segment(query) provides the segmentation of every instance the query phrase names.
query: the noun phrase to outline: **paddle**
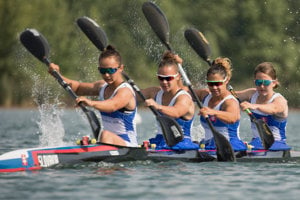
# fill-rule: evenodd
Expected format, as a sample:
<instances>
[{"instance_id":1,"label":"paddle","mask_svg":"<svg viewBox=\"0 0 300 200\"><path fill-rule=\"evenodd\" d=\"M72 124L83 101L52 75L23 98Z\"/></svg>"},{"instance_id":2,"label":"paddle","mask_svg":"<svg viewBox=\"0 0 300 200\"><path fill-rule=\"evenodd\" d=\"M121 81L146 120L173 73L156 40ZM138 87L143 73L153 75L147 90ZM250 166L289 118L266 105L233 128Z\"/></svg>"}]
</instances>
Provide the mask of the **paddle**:
<instances>
[{"instance_id":1,"label":"paddle","mask_svg":"<svg viewBox=\"0 0 300 200\"><path fill-rule=\"evenodd\" d=\"M151 111L155 114L157 120L161 126L163 135L168 146L173 146L179 142L183 139L183 135L181 127L179 125L174 119L167 116L162 116L155 108L150 106ZM91 19L87 17L82 17L77 20L77 24L93 44L101 51L103 51L107 45L107 38L105 33L97 23ZM128 82L142 99L145 101L146 100L144 96L141 92L137 85L136 85L132 79L130 79L123 71L123 75Z\"/></svg>"},{"instance_id":2,"label":"paddle","mask_svg":"<svg viewBox=\"0 0 300 200\"><path fill-rule=\"evenodd\" d=\"M143 12L148 22L162 43L166 46L168 50L173 51L169 43L169 25L166 17L163 13L158 6L151 2L145 2L142 7ZM227 140L225 136L218 132L213 126L208 116L205 117L205 118L213 134L216 146L217 153L217 157L218 161L235 161L235 157L234 152L229 141ZM188 87L199 108L203 108L202 104L198 97L192 88L192 85L190 81L182 67L181 64L177 64L184 81Z\"/></svg>"},{"instance_id":3,"label":"paddle","mask_svg":"<svg viewBox=\"0 0 300 200\"><path fill-rule=\"evenodd\" d=\"M211 67L212 63L209 57L210 57L211 52L209 44L207 40L203 34L195 28L190 28L192 29L187 29L184 34L186 39L190 45L201 58L205 61L206 61ZM255 124L257 128L262 141L262 143L265 149L269 149L272 145L274 142L274 137L270 129L266 123L261 119L257 119L253 114L250 109L246 109L245 112L247 113L251 120ZM236 99L241 103L241 102L231 85L229 85L228 88L229 90Z\"/></svg>"},{"instance_id":4,"label":"paddle","mask_svg":"<svg viewBox=\"0 0 300 200\"><path fill-rule=\"evenodd\" d=\"M45 37L36 30L34 29L26 29L25 31L21 33L20 37L20 41L29 52L42 62L49 66L50 62L49 57L50 48L48 43ZM93 132L95 138L99 138L98 137L101 127L100 123L95 113L92 111L86 108L83 104L79 104L79 105L87 117ZM77 99L77 96L71 88L62 78L60 74L56 71L52 71L51 74L56 78L58 82L70 95L73 99Z\"/></svg>"}]
</instances>

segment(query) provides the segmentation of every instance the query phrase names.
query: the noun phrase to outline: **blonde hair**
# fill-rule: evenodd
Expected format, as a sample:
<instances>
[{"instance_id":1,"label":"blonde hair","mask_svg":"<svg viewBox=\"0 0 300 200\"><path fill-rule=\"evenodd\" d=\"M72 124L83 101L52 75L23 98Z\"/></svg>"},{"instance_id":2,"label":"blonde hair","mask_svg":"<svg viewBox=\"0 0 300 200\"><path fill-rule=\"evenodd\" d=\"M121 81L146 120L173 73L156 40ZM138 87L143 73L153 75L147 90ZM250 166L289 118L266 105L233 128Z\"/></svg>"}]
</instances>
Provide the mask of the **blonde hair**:
<instances>
[{"instance_id":1,"label":"blonde hair","mask_svg":"<svg viewBox=\"0 0 300 200\"><path fill-rule=\"evenodd\" d=\"M232 76L232 64L230 59L225 57L218 57L213 61L212 66L208 69L207 73L207 77L211 74L220 74L224 79L227 78L227 80L230 80Z\"/></svg>"}]
</instances>

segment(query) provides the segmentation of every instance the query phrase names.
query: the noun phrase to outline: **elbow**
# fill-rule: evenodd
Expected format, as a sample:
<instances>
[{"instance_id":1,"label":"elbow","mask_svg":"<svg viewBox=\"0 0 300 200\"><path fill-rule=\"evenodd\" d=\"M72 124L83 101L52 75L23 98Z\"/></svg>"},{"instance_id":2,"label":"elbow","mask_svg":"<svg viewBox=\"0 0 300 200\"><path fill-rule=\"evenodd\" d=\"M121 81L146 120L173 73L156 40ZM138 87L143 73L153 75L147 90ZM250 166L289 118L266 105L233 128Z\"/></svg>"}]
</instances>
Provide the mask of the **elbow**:
<instances>
[{"instance_id":1,"label":"elbow","mask_svg":"<svg viewBox=\"0 0 300 200\"><path fill-rule=\"evenodd\" d=\"M237 122L239 119L240 121L240 117L238 116L231 116L233 117L228 117L227 120L228 125L229 124L233 124Z\"/></svg>"}]
</instances>

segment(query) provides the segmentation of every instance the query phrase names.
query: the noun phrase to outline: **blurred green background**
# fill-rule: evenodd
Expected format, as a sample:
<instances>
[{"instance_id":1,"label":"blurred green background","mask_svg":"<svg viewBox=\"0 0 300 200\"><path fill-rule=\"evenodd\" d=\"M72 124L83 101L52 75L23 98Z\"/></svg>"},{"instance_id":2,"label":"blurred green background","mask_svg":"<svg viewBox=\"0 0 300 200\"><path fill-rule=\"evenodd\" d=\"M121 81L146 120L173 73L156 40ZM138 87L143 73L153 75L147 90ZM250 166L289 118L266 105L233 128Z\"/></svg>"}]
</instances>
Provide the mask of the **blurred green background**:
<instances>
[{"instance_id":1,"label":"blurred green background","mask_svg":"<svg viewBox=\"0 0 300 200\"><path fill-rule=\"evenodd\" d=\"M165 49L151 29L142 12L141 7L145 0L0 0L0 72L0 107L22 107L33 106L48 101L55 101L62 102L67 105L75 105L72 100L47 72L46 67L24 49L19 40L19 35L25 28L34 28L41 32L47 39L51 48L51 61L61 66L61 73L70 78L85 81L94 81L101 78L97 70L97 61L99 52L76 25L76 19L83 16L87 16L95 20L105 31L109 39L109 43L113 45L121 52L127 72L141 88L158 84L155 75L157 63ZM193 27L203 32L210 43L212 51L212 57L225 56L232 60L234 69L231 83L236 90L242 89L253 86L253 71L256 65L267 60L275 64L281 85L277 91L281 93L288 99L290 108L300 108L300 61L299 57L300 45L300 1L296 0L163 0L154 2L163 10L169 21L170 29L170 42L173 48L184 60L184 67L195 87L203 87L203 81L208 67L189 46L183 34L186 29Z\"/></svg>"}]
</instances>

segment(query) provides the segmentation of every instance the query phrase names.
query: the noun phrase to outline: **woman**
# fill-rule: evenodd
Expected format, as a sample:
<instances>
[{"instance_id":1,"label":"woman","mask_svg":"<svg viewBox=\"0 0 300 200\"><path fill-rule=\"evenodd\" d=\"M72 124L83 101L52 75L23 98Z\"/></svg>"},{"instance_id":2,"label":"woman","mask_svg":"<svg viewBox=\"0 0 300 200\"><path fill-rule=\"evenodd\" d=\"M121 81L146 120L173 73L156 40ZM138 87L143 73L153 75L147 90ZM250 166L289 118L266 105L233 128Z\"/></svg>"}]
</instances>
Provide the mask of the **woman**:
<instances>
[{"instance_id":1,"label":"woman","mask_svg":"<svg viewBox=\"0 0 300 200\"><path fill-rule=\"evenodd\" d=\"M181 78L177 66L179 57L173 54L169 51L164 53L157 72L157 77L160 83L160 87L152 87L142 90L147 100L145 102L146 106L152 106L158 110L161 114L166 115L175 119L182 128L184 134L184 138L182 141L171 147L167 146L163 137L161 129L159 127L156 137L150 139L150 144L156 144L156 149L171 149L175 150L192 149L198 149L198 145L193 143L191 140L191 129L194 117L194 104L191 97L188 92L182 89Z\"/></svg>"},{"instance_id":2,"label":"woman","mask_svg":"<svg viewBox=\"0 0 300 200\"><path fill-rule=\"evenodd\" d=\"M240 113L239 103L231 93L227 89L227 85L232 77L231 70L231 61L227 58L223 58L219 57L213 61L213 64L207 72L206 78L206 82L208 86L208 90L206 89L197 90L196 93L198 97L203 103L203 107L199 113L201 115L200 120L203 127L205 131L205 138L200 143L205 145L205 149L211 150L216 148L211 130L208 124L205 119L206 116L208 116L216 130L225 136L230 142L232 146L234 151L243 151L247 149L244 143L239 137Z\"/></svg>"},{"instance_id":3,"label":"woman","mask_svg":"<svg viewBox=\"0 0 300 200\"><path fill-rule=\"evenodd\" d=\"M286 150L291 148L286 144L286 128L288 113L288 107L287 100L280 94L275 92L274 89L278 87L279 83L277 79L277 75L272 63L268 62L263 62L256 67L254 73L254 82L257 88L251 88L241 91L237 91L238 96L242 102L240 107L244 110L251 109L253 113L256 118L264 120L270 128L274 136L275 141L269 149L272 150ZM251 126L253 135L253 139L250 143L254 149L263 149L263 148L256 126L252 121Z\"/></svg>"},{"instance_id":4,"label":"woman","mask_svg":"<svg viewBox=\"0 0 300 200\"><path fill-rule=\"evenodd\" d=\"M81 96L76 99L77 104L81 102L100 111L104 129L98 139L100 142L117 145L126 146L137 146L137 139L135 119L136 111L136 102L135 93L128 83L124 82L122 74L124 67L119 53L113 46L109 46L100 54L99 61L99 65L98 69L103 79L92 83L85 83L73 80L63 77L64 81L66 81L77 95L94 96L98 96L99 100L94 101ZM55 70L59 72L59 66L52 63L50 65L50 71Z\"/></svg>"}]
</instances>

